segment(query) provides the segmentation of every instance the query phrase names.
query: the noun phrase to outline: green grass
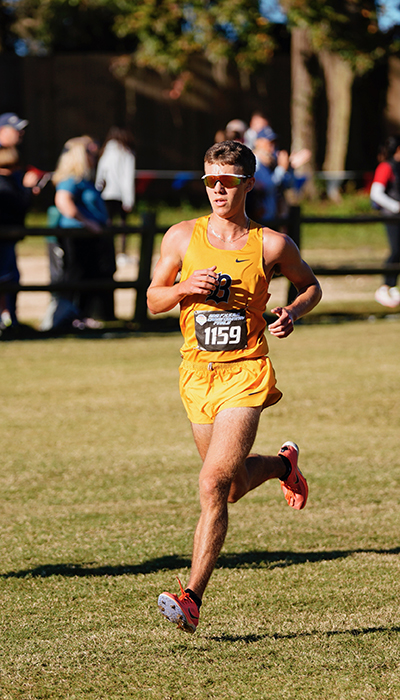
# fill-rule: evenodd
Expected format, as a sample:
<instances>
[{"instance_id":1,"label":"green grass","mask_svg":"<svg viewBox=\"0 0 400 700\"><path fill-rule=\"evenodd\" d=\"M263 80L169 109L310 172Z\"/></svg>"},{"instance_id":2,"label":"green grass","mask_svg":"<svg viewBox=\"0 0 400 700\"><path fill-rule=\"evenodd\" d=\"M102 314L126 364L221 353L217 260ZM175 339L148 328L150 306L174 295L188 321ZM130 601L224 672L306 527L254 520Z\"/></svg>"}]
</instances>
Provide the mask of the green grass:
<instances>
[{"instance_id":1,"label":"green grass","mask_svg":"<svg viewBox=\"0 0 400 700\"><path fill-rule=\"evenodd\" d=\"M362 261L377 262L384 253L387 246L385 227L380 223L366 223L362 224L302 224L302 248L308 251L313 258L317 256L318 261L322 263L328 261L329 256L334 256L337 251L349 265L349 255L352 262ZM344 195L340 203L334 203L328 200L320 200L313 202L304 201L301 205L303 216L333 216L338 217L377 213L372 209L369 196L361 191Z\"/></svg>"},{"instance_id":2,"label":"green grass","mask_svg":"<svg viewBox=\"0 0 400 700\"><path fill-rule=\"evenodd\" d=\"M199 628L194 636L182 634L160 616L155 602L162 589L177 590L175 575L187 580L193 531L199 514L197 483L199 461L177 391L180 335L104 340L63 339L1 344L2 378L1 562L0 575L1 622L0 697L5 699L176 700L232 699L255 700L398 700L400 694L399 542L398 538L400 434L396 387L399 383L398 320L299 327L285 342L271 338L271 353L284 399L263 414L255 449L274 454L286 438L300 442L301 463L310 485L309 505L300 513L287 508L277 482L267 483L230 508L229 534L205 597Z\"/></svg>"}]
</instances>

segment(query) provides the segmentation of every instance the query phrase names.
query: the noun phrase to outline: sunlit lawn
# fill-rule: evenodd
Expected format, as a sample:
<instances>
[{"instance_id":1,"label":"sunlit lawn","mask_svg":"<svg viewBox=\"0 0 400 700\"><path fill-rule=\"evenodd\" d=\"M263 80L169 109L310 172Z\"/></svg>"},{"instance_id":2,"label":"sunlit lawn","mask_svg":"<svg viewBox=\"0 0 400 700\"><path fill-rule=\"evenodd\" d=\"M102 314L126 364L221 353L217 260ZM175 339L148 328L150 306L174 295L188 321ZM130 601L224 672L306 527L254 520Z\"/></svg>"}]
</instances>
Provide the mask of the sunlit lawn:
<instances>
[{"instance_id":1,"label":"sunlit lawn","mask_svg":"<svg viewBox=\"0 0 400 700\"><path fill-rule=\"evenodd\" d=\"M206 594L198 630L193 636L178 632L157 611L157 596L163 589L178 591L176 576L187 579L193 531L199 514L197 488L198 458L178 394L179 334L107 340L66 339L5 343L0 346L2 373L1 565L0 569L1 615L0 697L6 699L151 699L335 700L400 698L399 530L400 468L398 320L298 327L287 341L271 340L271 353L284 399L263 415L255 449L275 454L284 440L293 438L301 447L301 464L310 484L310 502L302 513L288 509L277 481L262 486L231 508L228 537Z\"/></svg>"}]
</instances>

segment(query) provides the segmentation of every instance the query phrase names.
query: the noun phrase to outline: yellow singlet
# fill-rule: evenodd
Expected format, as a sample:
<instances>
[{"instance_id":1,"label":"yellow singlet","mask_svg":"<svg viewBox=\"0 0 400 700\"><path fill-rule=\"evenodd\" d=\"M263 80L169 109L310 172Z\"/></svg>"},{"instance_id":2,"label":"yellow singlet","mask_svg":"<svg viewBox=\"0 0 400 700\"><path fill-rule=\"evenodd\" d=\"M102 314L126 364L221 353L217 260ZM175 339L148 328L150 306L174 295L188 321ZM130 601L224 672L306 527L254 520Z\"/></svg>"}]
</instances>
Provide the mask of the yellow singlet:
<instances>
[{"instance_id":1,"label":"yellow singlet","mask_svg":"<svg viewBox=\"0 0 400 700\"><path fill-rule=\"evenodd\" d=\"M196 270L208 268L216 265L216 271L219 275L219 287L207 297L196 295L185 298L181 303L180 323L184 341L181 351L183 359L192 362L227 362L264 357L268 352L268 345L264 333L266 323L263 317L269 297L268 284L263 267L263 251L262 228L251 222L247 242L240 250L223 250L213 247L207 238L208 215L196 221L189 245L183 261L181 276L182 281L188 278Z\"/></svg>"}]
</instances>

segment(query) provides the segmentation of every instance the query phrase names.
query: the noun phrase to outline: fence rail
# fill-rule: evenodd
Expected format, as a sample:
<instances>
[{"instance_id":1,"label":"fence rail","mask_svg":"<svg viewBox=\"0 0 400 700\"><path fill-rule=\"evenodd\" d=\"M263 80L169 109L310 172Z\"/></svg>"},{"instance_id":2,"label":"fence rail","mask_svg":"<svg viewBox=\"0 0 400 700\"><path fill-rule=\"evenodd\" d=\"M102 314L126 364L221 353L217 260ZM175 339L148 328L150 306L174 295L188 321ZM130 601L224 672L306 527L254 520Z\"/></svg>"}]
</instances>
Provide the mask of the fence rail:
<instances>
[{"instance_id":1,"label":"fence rail","mask_svg":"<svg viewBox=\"0 0 400 700\"><path fill-rule=\"evenodd\" d=\"M97 279L64 282L60 281L47 284L32 284L0 283L0 292L37 292L98 291L122 289L135 289L137 294L133 321L142 324L147 320L146 292L151 280L151 268L156 234L164 233L165 229L156 225L156 218L154 212L147 212L143 214L141 226L113 227L107 229L107 235L114 236L122 233L140 235L140 252L138 276L136 280L121 281ZM400 215L385 217L376 214L338 217L302 216L300 206L292 206L289 211L289 216L284 222L288 234L301 249L301 225L306 224L363 224L395 222L400 223ZM0 227L0 239L16 241L29 236L53 237L59 235L71 237L94 237L98 234L80 228L66 229L9 227ZM400 264L394 265L356 266L342 266L330 267L318 265L313 266L314 273L318 276L375 275L382 275L389 271L400 272ZM288 302L294 298L296 291L292 285L288 293Z\"/></svg>"},{"instance_id":2,"label":"fence rail","mask_svg":"<svg viewBox=\"0 0 400 700\"><path fill-rule=\"evenodd\" d=\"M133 321L142 325L147 319L147 308L146 293L151 277L151 268L155 237L157 233L165 233L165 228L157 227L155 214L151 212L145 212L142 217L141 226L130 226L122 227L114 226L107 229L106 235L114 236L120 234L140 234L140 252L138 276L136 280L120 281L101 279L51 282L47 284L19 284L8 282L0 284L0 292L36 292L99 291L121 289L135 289L137 294ZM0 239L11 240L20 240L26 236L55 237L69 237L73 238L86 237L95 237L99 234L80 228L63 229L43 228L29 228L9 226L0 228Z\"/></svg>"}]
</instances>

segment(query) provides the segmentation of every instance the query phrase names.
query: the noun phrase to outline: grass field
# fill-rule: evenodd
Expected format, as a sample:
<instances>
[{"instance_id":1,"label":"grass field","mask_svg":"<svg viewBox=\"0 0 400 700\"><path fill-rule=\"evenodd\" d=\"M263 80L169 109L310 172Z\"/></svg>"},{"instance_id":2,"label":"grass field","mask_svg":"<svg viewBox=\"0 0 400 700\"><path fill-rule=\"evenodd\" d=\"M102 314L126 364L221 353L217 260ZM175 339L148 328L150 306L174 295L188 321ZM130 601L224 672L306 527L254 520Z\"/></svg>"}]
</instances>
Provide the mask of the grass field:
<instances>
[{"instance_id":1,"label":"grass field","mask_svg":"<svg viewBox=\"0 0 400 700\"><path fill-rule=\"evenodd\" d=\"M287 340L271 339L271 354L284 400L264 413L255 448L261 452L276 453L284 439L293 439L301 445L301 465L310 483L310 500L304 512L288 509L277 481L267 483L230 508L229 533L205 598L198 630L194 636L177 631L157 610L157 596L163 589L177 591L176 575L187 580L193 531L199 513L197 489L199 462L177 391L180 336L175 334L107 340L66 339L5 343L0 347L2 368L1 566L0 571L1 628L0 699L207 700L379 700L400 698L399 403L399 320L301 327Z\"/></svg>"}]
</instances>

